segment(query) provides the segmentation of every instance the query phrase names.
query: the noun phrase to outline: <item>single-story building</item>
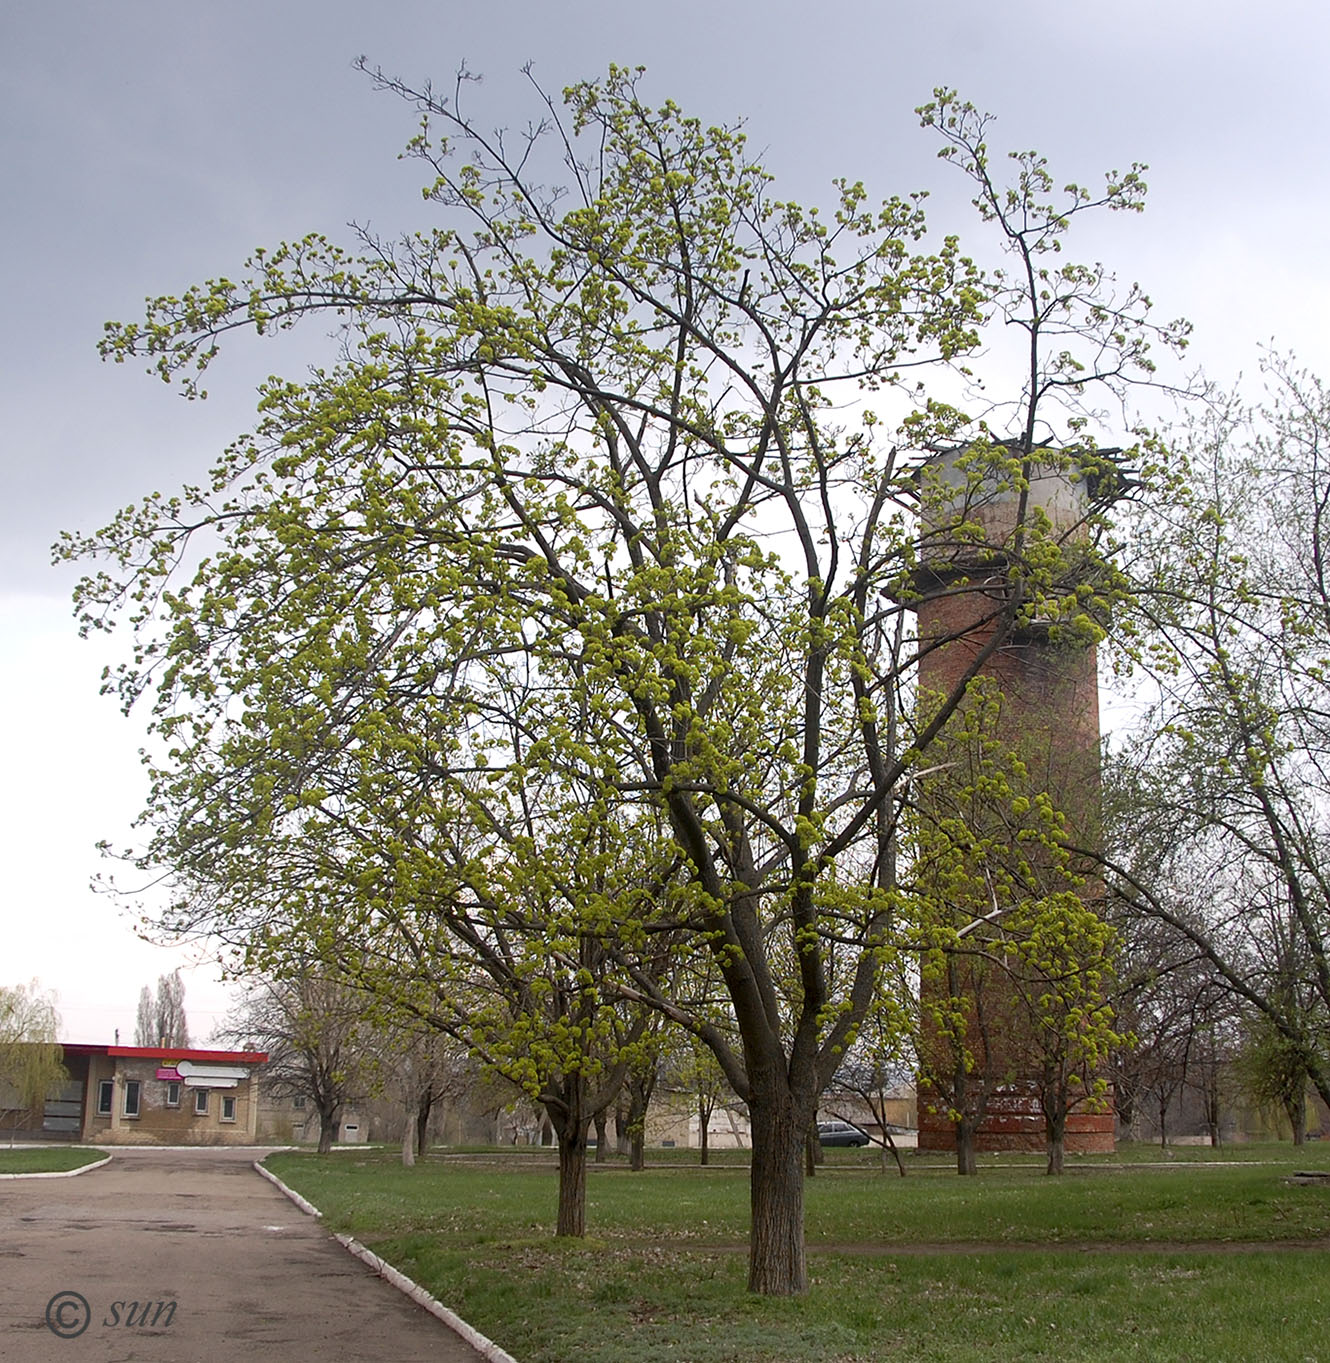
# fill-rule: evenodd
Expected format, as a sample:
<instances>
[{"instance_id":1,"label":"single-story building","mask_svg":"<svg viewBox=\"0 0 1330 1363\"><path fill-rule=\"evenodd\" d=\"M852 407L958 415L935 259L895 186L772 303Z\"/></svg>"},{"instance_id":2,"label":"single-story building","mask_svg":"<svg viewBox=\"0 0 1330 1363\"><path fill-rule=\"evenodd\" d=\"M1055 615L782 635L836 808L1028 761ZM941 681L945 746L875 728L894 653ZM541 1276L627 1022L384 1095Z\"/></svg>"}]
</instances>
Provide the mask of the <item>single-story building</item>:
<instances>
[{"instance_id":1,"label":"single-story building","mask_svg":"<svg viewBox=\"0 0 1330 1363\"><path fill-rule=\"evenodd\" d=\"M291 1093L284 1088L275 1093L261 1082L257 1128L258 1141L265 1144L315 1144L319 1141L321 1125L319 1115L312 1102L306 1095ZM357 1108L347 1106L341 1111L334 1140L340 1145L363 1144L370 1140L371 1122L369 1118Z\"/></svg>"},{"instance_id":2,"label":"single-story building","mask_svg":"<svg viewBox=\"0 0 1330 1363\"><path fill-rule=\"evenodd\" d=\"M92 1144L155 1144L242 1145L255 1143L258 1117L257 1069L267 1061L267 1053L156 1046L143 1047L66 1043L61 1046L68 1079L49 1091L43 1112L28 1114L28 1134Z\"/></svg>"}]
</instances>

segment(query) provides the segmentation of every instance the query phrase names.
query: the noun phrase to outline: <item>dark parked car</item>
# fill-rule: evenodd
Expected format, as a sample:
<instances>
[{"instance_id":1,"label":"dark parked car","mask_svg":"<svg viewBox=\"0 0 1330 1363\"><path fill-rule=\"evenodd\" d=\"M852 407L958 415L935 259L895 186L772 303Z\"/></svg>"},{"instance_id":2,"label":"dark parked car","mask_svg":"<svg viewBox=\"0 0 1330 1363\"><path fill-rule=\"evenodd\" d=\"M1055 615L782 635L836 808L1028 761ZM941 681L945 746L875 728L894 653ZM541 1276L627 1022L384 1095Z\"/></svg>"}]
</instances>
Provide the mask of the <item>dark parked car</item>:
<instances>
[{"instance_id":1,"label":"dark parked car","mask_svg":"<svg viewBox=\"0 0 1330 1363\"><path fill-rule=\"evenodd\" d=\"M861 1147L869 1144L869 1138L862 1130L844 1121L827 1121L818 1123L819 1144L828 1147Z\"/></svg>"}]
</instances>

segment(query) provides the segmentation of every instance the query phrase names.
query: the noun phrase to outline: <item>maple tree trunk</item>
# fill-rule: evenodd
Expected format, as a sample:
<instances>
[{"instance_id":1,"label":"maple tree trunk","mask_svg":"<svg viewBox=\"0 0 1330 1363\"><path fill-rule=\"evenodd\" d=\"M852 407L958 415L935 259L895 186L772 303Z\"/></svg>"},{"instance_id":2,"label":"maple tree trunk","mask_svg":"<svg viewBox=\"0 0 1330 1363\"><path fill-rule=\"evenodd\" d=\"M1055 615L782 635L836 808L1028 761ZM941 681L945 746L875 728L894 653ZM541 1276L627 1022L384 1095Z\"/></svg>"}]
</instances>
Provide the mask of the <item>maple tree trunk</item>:
<instances>
[{"instance_id":1,"label":"maple tree trunk","mask_svg":"<svg viewBox=\"0 0 1330 1363\"><path fill-rule=\"evenodd\" d=\"M700 1165L708 1165L708 1144L710 1111L703 1101L699 1100L699 1107Z\"/></svg>"},{"instance_id":2,"label":"maple tree trunk","mask_svg":"<svg viewBox=\"0 0 1330 1363\"><path fill-rule=\"evenodd\" d=\"M1069 1115L1069 1103L1061 1093L1046 1094L1041 1106L1045 1124L1047 1148L1047 1161L1046 1174L1051 1175L1060 1175L1064 1173L1066 1128Z\"/></svg>"},{"instance_id":3,"label":"maple tree trunk","mask_svg":"<svg viewBox=\"0 0 1330 1363\"><path fill-rule=\"evenodd\" d=\"M630 1168L634 1171L641 1171L645 1165L644 1151L645 1131L645 1118L648 1098L645 1087L634 1079L629 1079L626 1085L628 1101L626 1130L628 1139L628 1149Z\"/></svg>"},{"instance_id":4,"label":"maple tree trunk","mask_svg":"<svg viewBox=\"0 0 1330 1363\"><path fill-rule=\"evenodd\" d=\"M429 1143L428 1130L429 1119L433 1108L433 1095L427 1094L422 1098L416 1118L416 1155L423 1157L427 1152Z\"/></svg>"},{"instance_id":5,"label":"maple tree trunk","mask_svg":"<svg viewBox=\"0 0 1330 1363\"><path fill-rule=\"evenodd\" d=\"M977 1123L970 1119L963 1119L955 1124L955 1144L957 1164L957 1174L962 1175L977 1175L977 1168L975 1136Z\"/></svg>"},{"instance_id":6,"label":"maple tree trunk","mask_svg":"<svg viewBox=\"0 0 1330 1363\"><path fill-rule=\"evenodd\" d=\"M1306 1116L1306 1101L1304 1093L1286 1104L1286 1111L1292 1131L1292 1138L1294 1146L1302 1146L1305 1142Z\"/></svg>"},{"instance_id":7,"label":"maple tree trunk","mask_svg":"<svg viewBox=\"0 0 1330 1363\"><path fill-rule=\"evenodd\" d=\"M629 1119L628 1112L622 1097L616 1100L614 1120L615 1124L616 1150L619 1155L626 1156L630 1153Z\"/></svg>"},{"instance_id":8,"label":"maple tree trunk","mask_svg":"<svg viewBox=\"0 0 1330 1363\"><path fill-rule=\"evenodd\" d=\"M978 1127L982 1120L982 1110L979 1115L974 1115L969 1074L964 1059L958 1057L952 1074L951 1102L959 1117L954 1123L954 1139L958 1175L973 1175L977 1173L975 1139ZM948 967L949 987L954 995L959 988L955 964L949 958ZM986 1097L981 1107L986 1111Z\"/></svg>"},{"instance_id":9,"label":"maple tree trunk","mask_svg":"<svg viewBox=\"0 0 1330 1363\"><path fill-rule=\"evenodd\" d=\"M588 1122L583 1120L559 1124L558 1129L559 1170L558 1205L556 1237L580 1237L585 1235L586 1178L587 1174L586 1141Z\"/></svg>"},{"instance_id":10,"label":"maple tree trunk","mask_svg":"<svg viewBox=\"0 0 1330 1363\"><path fill-rule=\"evenodd\" d=\"M807 1273L804 1243L804 1162L808 1117L798 1112L786 1094L774 1099L750 1097L752 1132L750 1257L748 1291L765 1295L791 1295L807 1291Z\"/></svg>"},{"instance_id":11,"label":"maple tree trunk","mask_svg":"<svg viewBox=\"0 0 1330 1363\"><path fill-rule=\"evenodd\" d=\"M1114 1096L1116 1103L1118 1126L1123 1133L1130 1135L1135 1123L1136 1116L1135 1112L1136 1096L1132 1088L1115 1081Z\"/></svg>"},{"instance_id":12,"label":"maple tree trunk","mask_svg":"<svg viewBox=\"0 0 1330 1363\"><path fill-rule=\"evenodd\" d=\"M1216 1147L1221 1145L1220 1119L1221 1115L1217 1076L1212 1076L1207 1085L1204 1095L1204 1100L1206 1123L1211 1146Z\"/></svg>"}]
</instances>

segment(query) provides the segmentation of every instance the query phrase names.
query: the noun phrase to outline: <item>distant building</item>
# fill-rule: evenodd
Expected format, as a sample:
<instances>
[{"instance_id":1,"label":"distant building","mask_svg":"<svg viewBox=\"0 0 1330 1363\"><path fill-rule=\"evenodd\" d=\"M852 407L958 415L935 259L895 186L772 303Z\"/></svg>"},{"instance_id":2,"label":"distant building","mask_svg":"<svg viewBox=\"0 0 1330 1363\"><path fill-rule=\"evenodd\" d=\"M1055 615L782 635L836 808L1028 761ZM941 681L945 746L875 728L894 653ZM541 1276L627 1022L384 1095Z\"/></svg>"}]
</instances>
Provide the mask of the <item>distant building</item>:
<instances>
[{"instance_id":1,"label":"distant building","mask_svg":"<svg viewBox=\"0 0 1330 1363\"><path fill-rule=\"evenodd\" d=\"M902 1148L913 1148L917 1141L919 1122L917 1093L914 1084L898 1082L875 1098L875 1105L855 1090L831 1088L821 1096L817 1116L819 1120L843 1120L859 1128L876 1144L882 1144L889 1134L893 1143ZM887 1125L884 1131L879 1112Z\"/></svg>"},{"instance_id":2,"label":"distant building","mask_svg":"<svg viewBox=\"0 0 1330 1363\"><path fill-rule=\"evenodd\" d=\"M263 1144L317 1144L320 1137L320 1118L314 1104L304 1095L270 1091L260 1080L259 1113L257 1121L257 1138ZM370 1139L371 1123L368 1117L357 1109L347 1105L340 1114L334 1142L338 1144L364 1144Z\"/></svg>"},{"instance_id":3,"label":"distant building","mask_svg":"<svg viewBox=\"0 0 1330 1363\"><path fill-rule=\"evenodd\" d=\"M22 1137L66 1140L98 1145L146 1144L246 1145L255 1143L258 1114L257 1073L268 1057L264 1052L165 1047L136 1047L71 1043L62 1046L68 1079L50 1090L41 1112L0 1111L0 1125Z\"/></svg>"},{"instance_id":4,"label":"distant building","mask_svg":"<svg viewBox=\"0 0 1330 1363\"><path fill-rule=\"evenodd\" d=\"M648 1109L645 1130L645 1144L652 1147L697 1149L701 1147L701 1119L697 1109L697 1096L689 1090L658 1088ZM707 1145L710 1150L751 1148L751 1131L749 1119L742 1105L732 1099L727 1103L716 1102L708 1116Z\"/></svg>"}]
</instances>

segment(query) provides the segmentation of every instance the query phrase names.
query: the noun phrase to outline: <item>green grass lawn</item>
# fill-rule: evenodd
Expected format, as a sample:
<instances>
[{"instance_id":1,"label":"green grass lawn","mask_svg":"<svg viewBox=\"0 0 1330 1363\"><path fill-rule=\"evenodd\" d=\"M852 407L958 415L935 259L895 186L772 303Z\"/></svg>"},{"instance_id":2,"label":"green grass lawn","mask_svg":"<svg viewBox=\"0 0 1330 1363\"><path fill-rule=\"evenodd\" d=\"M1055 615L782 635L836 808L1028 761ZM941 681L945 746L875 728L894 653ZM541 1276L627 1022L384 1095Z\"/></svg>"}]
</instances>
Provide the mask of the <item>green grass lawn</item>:
<instances>
[{"instance_id":1,"label":"green grass lawn","mask_svg":"<svg viewBox=\"0 0 1330 1363\"><path fill-rule=\"evenodd\" d=\"M1330 1169L1330 1147L1270 1147L1230 1168L1198 1155L1161 1169L1085 1161L1060 1181L1010 1161L963 1180L921 1160L905 1180L881 1175L855 1151L835 1152L806 1189L811 1292L796 1300L760 1300L746 1294L747 1170L733 1162L707 1168L667 1159L636 1175L618 1163L591 1169L586 1242L556 1242L550 1234L555 1208L554 1166L524 1152L465 1158L440 1153L405 1171L386 1153L272 1156L268 1166L321 1207L334 1229L351 1231L525 1363L780 1363L795 1360L877 1363L891 1352L942 1361L1019 1359L1330 1360L1330 1186L1288 1186L1291 1168ZM1324 1240L1319 1249L1279 1247L1282 1242Z\"/></svg>"},{"instance_id":2,"label":"green grass lawn","mask_svg":"<svg viewBox=\"0 0 1330 1363\"><path fill-rule=\"evenodd\" d=\"M0 1174L11 1174L66 1171L78 1168L106 1157L107 1151L92 1148L63 1146L11 1148L0 1147Z\"/></svg>"}]
</instances>

